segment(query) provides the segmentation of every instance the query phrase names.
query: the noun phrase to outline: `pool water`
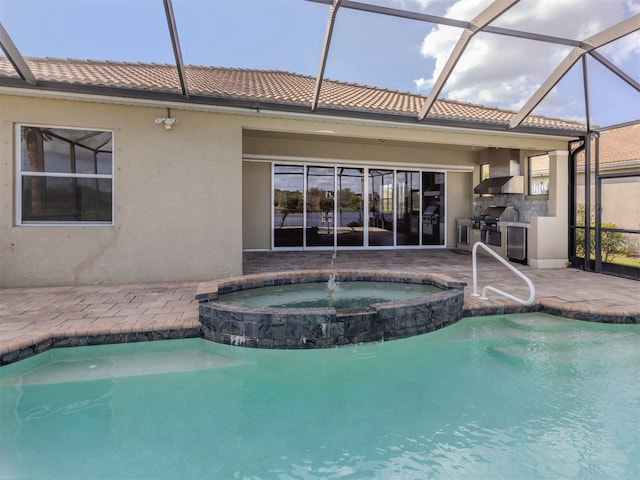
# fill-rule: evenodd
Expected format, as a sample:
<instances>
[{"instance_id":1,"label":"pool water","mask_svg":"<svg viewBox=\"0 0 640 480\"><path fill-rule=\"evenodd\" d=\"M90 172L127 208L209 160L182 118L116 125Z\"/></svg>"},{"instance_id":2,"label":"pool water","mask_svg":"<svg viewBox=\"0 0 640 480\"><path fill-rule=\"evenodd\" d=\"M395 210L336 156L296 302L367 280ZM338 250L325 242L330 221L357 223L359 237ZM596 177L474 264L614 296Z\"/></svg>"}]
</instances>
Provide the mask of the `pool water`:
<instances>
[{"instance_id":1,"label":"pool water","mask_svg":"<svg viewBox=\"0 0 640 480\"><path fill-rule=\"evenodd\" d=\"M331 307L338 309L357 308L367 307L375 303L398 301L432 295L442 290L438 286L406 283L355 281L337 282L334 292L329 293L326 283L300 283L277 286L271 286L245 290L220 295L218 301L224 303L233 303L248 307L273 307L296 308Z\"/></svg>"},{"instance_id":2,"label":"pool water","mask_svg":"<svg viewBox=\"0 0 640 480\"><path fill-rule=\"evenodd\" d=\"M317 478L378 479L469 478L474 479L567 478L640 478L640 326L587 323L538 314L467 318L443 330L400 340L319 350L279 350L241 349L197 339L54 350L0 369L0 478L104 478L313 479Z\"/></svg>"}]
</instances>

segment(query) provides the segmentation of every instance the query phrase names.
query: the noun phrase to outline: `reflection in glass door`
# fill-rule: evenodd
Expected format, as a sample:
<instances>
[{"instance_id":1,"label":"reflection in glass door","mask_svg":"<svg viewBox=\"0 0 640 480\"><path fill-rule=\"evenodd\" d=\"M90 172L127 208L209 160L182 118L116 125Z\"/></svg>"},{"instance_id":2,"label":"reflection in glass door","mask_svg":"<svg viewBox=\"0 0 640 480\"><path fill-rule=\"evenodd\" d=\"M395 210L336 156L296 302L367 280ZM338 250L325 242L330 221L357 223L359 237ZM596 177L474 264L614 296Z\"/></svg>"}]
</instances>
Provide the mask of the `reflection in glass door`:
<instances>
[{"instance_id":1,"label":"reflection in glass door","mask_svg":"<svg viewBox=\"0 0 640 480\"><path fill-rule=\"evenodd\" d=\"M306 246L334 246L334 238L335 234L334 225L335 172L335 167L328 167L312 166L307 169L306 226Z\"/></svg>"},{"instance_id":2,"label":"reflection in glass door","mask_svg":"<svg viewBox=\"0 0 640 480\"><path fill-rule=\"evenodd\" d=\"M303 247L303 213L304 167L300 166L275 165L273 172L273 223L274 247Z\"/></svg>"},{"instance_id":3,"label":"reflection in glass door","mask_svg":"<svg viewBox=\"0 0 640 480\"><path fill-rule=\"evenodd\" d=\"M423 204L422 208L423 212L422 217L422 245L444 245L444 235L445 231L444 224L444 215L445 173L423 172L422 177Z\"/></svg>"},{"instance_id":4,"label":"reflection in glass door","mask_svg":"<svg viewBox=\"0 0 640 480\"><path fill-rule=\"evenodd\" d=\"M371 168L347 166L295 165L273 165L273 207L272 222L274 247L294 248L377 247L445 245L445 174L440 172Z\"/></svg>"},{"instance_id":5,"label":"reflection in glass door","mask_svg":"<svg viewBox=\"0 0 640 480\"><path fill-rule=\"evenodd\" d=\"M396 194L397 202L396 217L397 239L397 245L419 245L420 213L420 176L418 171L397 171L396 176Z\"/></svg>"},{"instance_id":6,"label":"reflection in glass door","mask_svg":"<svg viewBox=\"0 0 640 480\"><path fill-rule=\"evenodd\" d=\"M369 246L394 246L394 170L369 169L368 176L368 242Z\"/></svg>"},{"instance_id":7,"label":"reflection in glass door","mask_svg":"<svg viewBox=\"0 0 640 480\"><path fill-rule=\"evenodd\" d=\"M337 246L363 246L364 238L364 224L363 220L364 196L364 169L360 168L353 168L337 167L337 225L338 229L337 242Z\"/></svg>"}]
</instances>

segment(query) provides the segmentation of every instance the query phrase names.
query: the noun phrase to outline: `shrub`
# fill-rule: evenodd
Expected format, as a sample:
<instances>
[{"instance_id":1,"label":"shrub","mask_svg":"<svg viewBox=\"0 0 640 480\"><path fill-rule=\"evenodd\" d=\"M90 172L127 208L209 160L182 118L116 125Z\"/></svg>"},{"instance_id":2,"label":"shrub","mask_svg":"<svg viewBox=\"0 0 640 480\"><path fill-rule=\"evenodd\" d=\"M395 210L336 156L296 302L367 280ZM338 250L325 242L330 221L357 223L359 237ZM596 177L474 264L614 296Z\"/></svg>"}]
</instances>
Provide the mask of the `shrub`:
<instances>
[{"instance_id":1,"label":"shrub","mask_svg":"<svg viewBox=\"0 0 640 480\"><path fill-rule=\"evenodd\" d=\"M615 255L624 254L627 249L625 239L623 234L619 232L601 231L601 249L602 261L609 262ZM576 228L576 255L585 258L585 230L581 228ZM589 242L592 259L594 258L596 245L595 238L595 217L594 208L591 208L590 221L590 237ZM576 212L576 227L585 226L586 211L584 204L578 204ZM615 229L619 227L615 223L607 222L602 222L601 228L606 228Z\"/></svg>"}]
</instances>

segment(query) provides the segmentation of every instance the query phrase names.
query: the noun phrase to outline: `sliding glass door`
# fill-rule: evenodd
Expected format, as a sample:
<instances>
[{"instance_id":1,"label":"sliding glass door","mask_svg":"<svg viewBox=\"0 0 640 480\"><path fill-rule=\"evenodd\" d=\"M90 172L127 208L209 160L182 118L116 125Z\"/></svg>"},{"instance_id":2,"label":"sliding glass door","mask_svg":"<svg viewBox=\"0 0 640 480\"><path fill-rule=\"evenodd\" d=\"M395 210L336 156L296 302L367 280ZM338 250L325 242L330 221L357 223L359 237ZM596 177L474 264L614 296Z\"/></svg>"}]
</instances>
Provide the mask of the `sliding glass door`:
<instances>
[{"instance_id":1,"label":"sliding glass door","mask_svg":"<svg viewBox=\"0 0 640 480\"><path fill-rule=\"evenodd\" d=\"M334 246L334 225L335 167L311 166L307 167L306 214L306 246Z\"/></svg>"},{"instance_id":2,"label":"sliding glass door","mask_svg":"<svg viewBox=\"0 0 640 480\"><path fill-rule=\"evenodd\" d=\"M373 169L369 169L368 176L368 245L373 246L394 246L394 170Z\"/></svg>"},{"instance_id":3,"label":"sliding glass door","mask_svg":"<svg viewBox=\"0 0 640 480\"><path fill-rule=\"evenodd\" d=\"M363 219L364 201L364 168L355 168L337 167L337 190L338 194L337 199L337 246L364 246L364 223Z\"/></svg>"},{"instance_id":4,"label":"sliding glass door","mask_svg":"<svg viewBox=\"0 0 640 480\"><path fill-rule=\"evenodd\" d=\"M444 209L445 177L444 173L430 172L423 172L422 175L422 245L444 245L445 239L445 230Z\"/></svg>"},{"instance_id":5,"label":"sliding glass door","mask_svg":"<svg viewBox=\"0 0 640 480\"><path fill-rule=\"evenodd\" d=\"M414 170L401 170L345 166L301 165L273 165L273 248L397 247L414 247L430 245L445 245L444 201L445 173Z\"/></svg>"},{"instance_id":6,"label":"sliding glass door","mask_svg":"<svg viewBox=\"0 0 640 480\"><path fill-rule=\"evenodd\" d=\"M300 166L276 165L273 171L273 243L275 247L303 247L303 236L304 220L303 215L304 167Z\"/></svg>"},{"instance_id":7,"label":"sliding glass door","mask_svg":"<svg viewBox=\"0 0 640 480\"><path fill-rule=\"evenodd\" d=\"M396 171L396 196L397 200L396 213L396 217L397 245L419 245L420 238L419 234L420 228L420 175L418 171Z\"/></svg>"}]
</instances>

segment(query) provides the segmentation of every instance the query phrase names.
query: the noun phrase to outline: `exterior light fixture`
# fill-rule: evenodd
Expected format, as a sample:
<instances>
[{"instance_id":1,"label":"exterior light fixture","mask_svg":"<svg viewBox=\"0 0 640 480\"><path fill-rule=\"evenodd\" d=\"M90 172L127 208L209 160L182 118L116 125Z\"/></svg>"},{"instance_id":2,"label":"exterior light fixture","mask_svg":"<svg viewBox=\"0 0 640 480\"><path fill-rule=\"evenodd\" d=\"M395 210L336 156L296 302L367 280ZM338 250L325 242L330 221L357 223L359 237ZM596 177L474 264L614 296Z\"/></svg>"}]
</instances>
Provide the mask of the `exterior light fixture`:
<instances>
[{"instance_id":1,"label":"exterior light fixture","mask_svg":"<svg viewBox=\"0 0 640 480\"><path fill-rule=\"evenodd\" d=\"M178 119L176 118L171 117L171 113L170 109L167 109L167 116L165 117L156 117L154 120L155 124L164 124L164 128L169 131L177 122L178 124Z\"/></svg>"}]
</instances>

